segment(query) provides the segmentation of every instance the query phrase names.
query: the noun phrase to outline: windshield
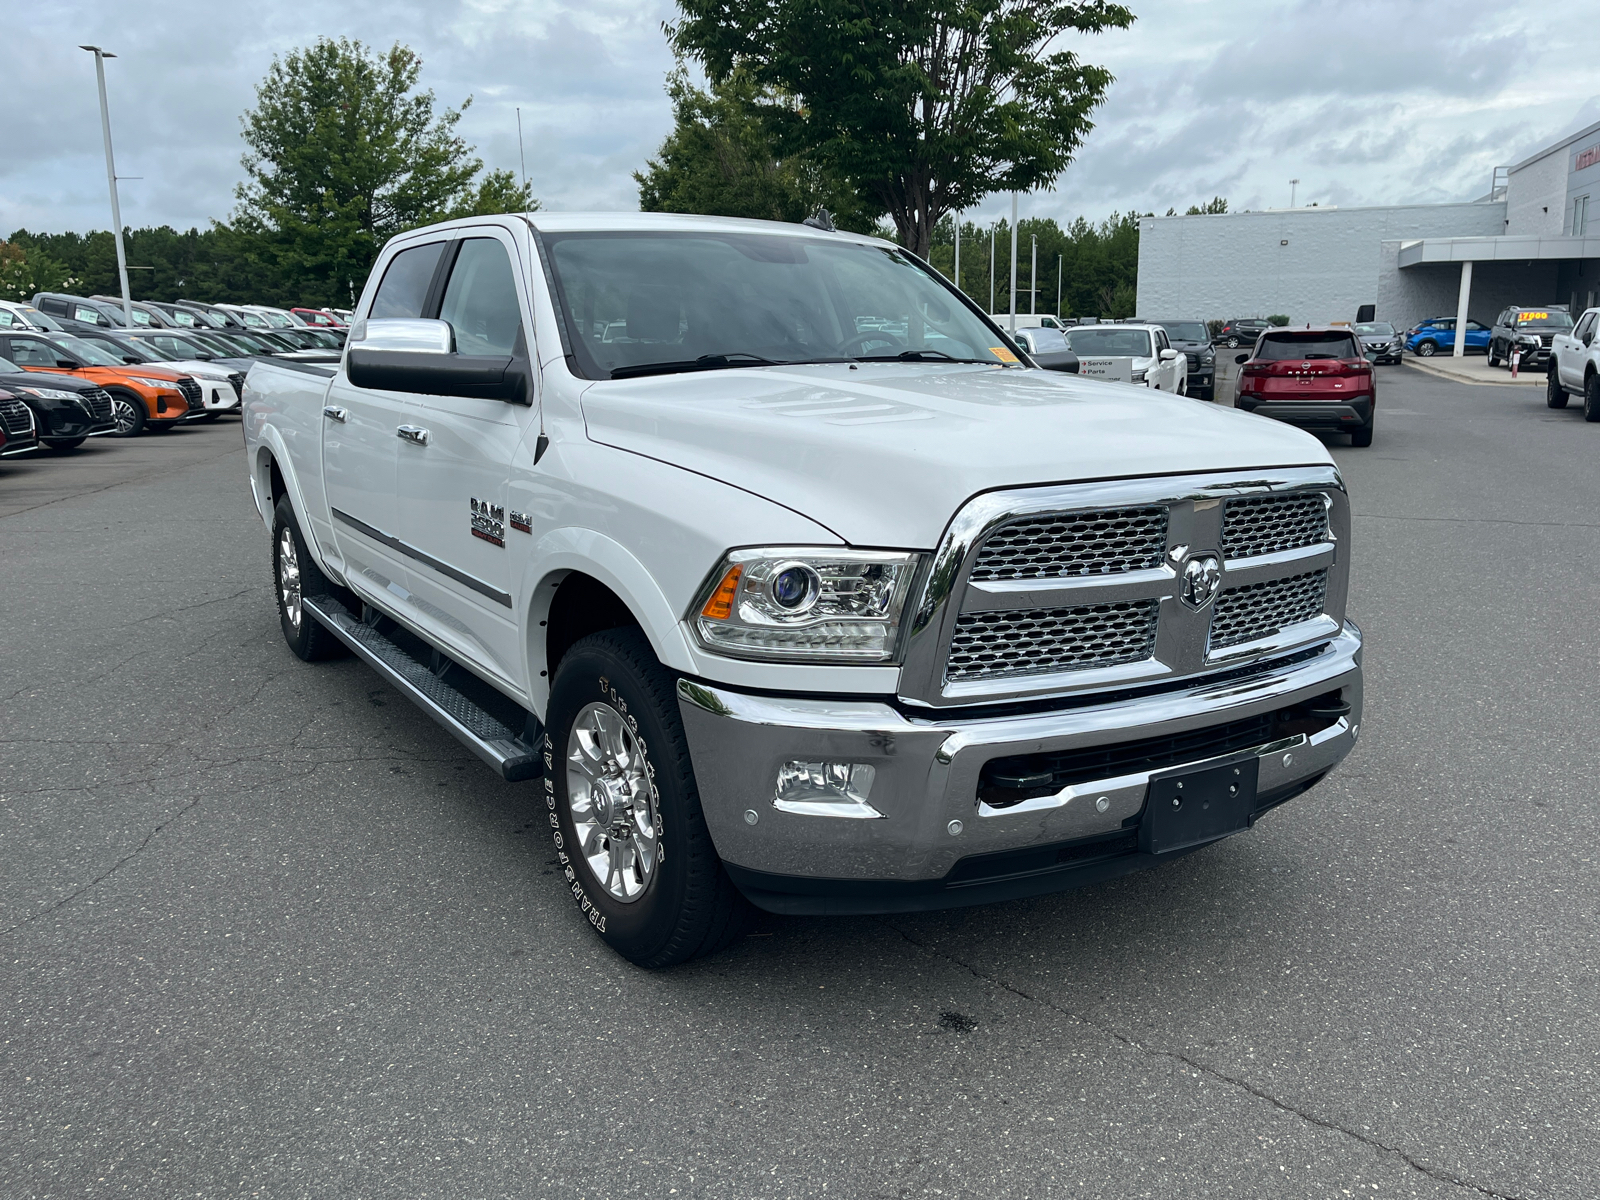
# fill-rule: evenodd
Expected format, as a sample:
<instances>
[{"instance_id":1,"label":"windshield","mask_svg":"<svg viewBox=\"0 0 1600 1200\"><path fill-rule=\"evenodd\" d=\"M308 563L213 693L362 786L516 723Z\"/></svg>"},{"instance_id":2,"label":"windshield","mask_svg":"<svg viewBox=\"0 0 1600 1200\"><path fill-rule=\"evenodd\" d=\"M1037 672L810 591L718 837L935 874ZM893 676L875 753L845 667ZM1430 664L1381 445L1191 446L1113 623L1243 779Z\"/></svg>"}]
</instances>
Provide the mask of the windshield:
<instances>
[{"instance_id":1,"label":"windshield","mask_svg":"<svg viewBox=\"0 0 1600 1200\"><path fill-rule=\"evenodd\" d=\"M153 361L175 361L183 356L172 353L169 349L161 346L152 339L144 337L129 338L129 343L135 347L137 351Z\"/></svg>"},{"instance_id":2,"label":"windshield","mask_svg":"<svg viewBox=\"0 0 1600 1200\"><path fill-rule=\"evenodd\" d=\"M563 314L582 375L589 378L742 365L853 360L959 360L995 364L1015 360L1000 338L933 276L897 248L800 236L702 232L596 233L545 235Z\"/></svg>"},{"instance_id":3,"label":"windshield","mask_svg":"<svg viewBox=\"0 0 1600 1200\"><path fill-rule=\"evenodd\" d=\"M1147 357L1151 356L1149 332L1141 329L1097 328L1090 327L1067 332L1067 341L1073 352L1081 357Z\"/></svg>"},{"instance_id":4,"label":"windshield","mask_svg":"<svg viewBox=\"0 0 1600 1200\"><path fill-rule=\"evenodd\" d=\"M1158 322L1166 331L1171 339L1180 341L1193 342L1209 342L1209 334L1204 324L1199 322L1172 321L1174 322Z\"/></svg>"},{"instance_id":5,"label":"windshield","mask_svg":"<svg viewBox=\"0 0 1600 1200\"><path fill-rule=\"evenodd\" d=\"M0 357L0 374L19 374L23 373L23 369L18 365L5 357Z\"/></svg>"},{"instance_id":6,"label":"windshield","mask_svg":"<svg viewBox=\"0 0 1600 1200\"><path fill-rule=\"evenodd\" d=\"M119 367L124 366L121 355L114 352L107 346L68 334L59 334L54 337L53 341L85 361L94 365Z\"/></svg>"},{"instance_id":7,"label":"windshield","mask_svg":"<svg viewBox=\"0 0 1600 1200\"><path fill-rule=\"evenodd\" d=\"M1270 333L1263 337L1255 352L1257 360L1272 361L1342 358L1351 359L1363 357L1351 335L1320 332L1295 332L1291 333Z\"/></svg>"},{"instance_id":8,"label":"windshield","mask_svg":"<svg viewBox=\"0 0 1600 1200\"><path fill-rule=\"evenodd\" d=\"M1569 329L1573 327L1572 319L1567 312L1557 310L1518 312L1514 319L1517 328Z\"/></svg>"},{"instance_id":9,"label":"windshield","mask_svg":"<svg viewBox=\"0 0 1600 1200\"><path fill-rule=\"evenodd\" d=\"M1359 323L1354 328L1359 335L1371 337L1386 336L1392 336L1395 331L1392 325L1385 323Z\"/></svg>"},{"instance_id":10,"label":"windshield","mask_svg":"<svg viewBox=\"0 0 1600 1200\"><path fill-rule=\"evenodd\" d=\"M1068 347L1065 335L1059 329L1044 327L1027 332L1032 349L1036 353L1058 353L1067 351Z\"/></svg>"}]
</instances>

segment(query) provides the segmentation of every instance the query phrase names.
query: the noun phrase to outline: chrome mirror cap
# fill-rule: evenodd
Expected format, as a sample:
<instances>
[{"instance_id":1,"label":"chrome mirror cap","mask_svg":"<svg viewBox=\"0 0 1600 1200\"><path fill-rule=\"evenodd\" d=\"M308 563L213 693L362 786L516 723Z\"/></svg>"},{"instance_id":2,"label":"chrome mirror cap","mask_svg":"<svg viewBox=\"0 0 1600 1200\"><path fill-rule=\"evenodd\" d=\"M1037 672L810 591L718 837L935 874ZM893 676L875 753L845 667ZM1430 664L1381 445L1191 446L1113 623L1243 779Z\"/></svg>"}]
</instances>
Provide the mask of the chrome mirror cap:
<instances>
[{"instance_id":1,"label":"chrome mirror cap","mask_svg":"<svg viewBox=\"0 0 1600 1200\"><path fill-rule=\"evenodd\" d=\"M414 318L381 318L367 320L361 323L362 327L351 331L350 343L358 343L362 349L376 351L403 351L416 353L449 354L455 351L452 325L442 320Z\"/></svg>"}]
</instances>

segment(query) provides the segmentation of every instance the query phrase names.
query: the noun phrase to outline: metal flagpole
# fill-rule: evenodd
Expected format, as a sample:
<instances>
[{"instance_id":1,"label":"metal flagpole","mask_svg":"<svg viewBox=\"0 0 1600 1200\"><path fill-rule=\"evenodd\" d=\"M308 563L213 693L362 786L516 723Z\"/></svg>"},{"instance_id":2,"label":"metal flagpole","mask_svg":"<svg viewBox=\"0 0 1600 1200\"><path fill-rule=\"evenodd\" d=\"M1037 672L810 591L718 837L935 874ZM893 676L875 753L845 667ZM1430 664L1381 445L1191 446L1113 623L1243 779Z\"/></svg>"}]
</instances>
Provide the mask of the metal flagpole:
<instances>
[{"instance_id":1,"label":"metal flagpole","mask_svg":"<svg viewBox=\"0 0 1600 1200\"><path fill-rule=\"evenodd\" d=\"M1030 315L1036 315L1037 279L1037 238L1034 234L1032 241L1030 276Z\"/></svg>"},{"instance_id":2,"label":"metal flagpole","mask_svg":"<svg viewBox=\"0 0 1600 1200\"><path fill-rule=\"evenodd\" d=\"M1014 334L1016 329L1016 306L1018 243L1017 218L1018 204L1018 194L1013 191L1012 198L1011 230L1009 330Z\"/></svg>"},{"instance_id":3,"label":"metal flagpole","mask_svg":"<svg viewBox=\"0 0 1600 1200\"><path fill-rule=\"evenodd\" d=\"M991 251L989 269L989 312L992 316L995 311L995 243L997 224L991 226Z\"/></svg>"},{"instance_id":4,"label":"metal flagpole","mask_svg":"<svg viewBox=\"0 0 1600 1200\"><path fill-rule=\"evenodd\" d=\"M93 53L95 57L108 181L110 196L114 237L119 273L122 300L127 327L134 326L131 301L115 168L103 60L117 55L102 50L99 46L85 45L80 48Z\"/></svg>"},{"instance_id":5,"label":"metal flagpole","mask_svg":"<svg viewBox=\"0 0 1600 1200\"><path fill-rule=\"evenodd\" d=\"M1059 320L1062 316L1062 295L1063 267L1064 255L1058 254L1058 299L1056 316Z\"/></svg>"},{"instance_id":6,"label":"metal flagpole","mask_svg":"<svg viewBox=\"0 0 1600 1200\"><path fill-rule=\"evenodd\" d=\"M955 217L954 238L954 281L957 287L958 291L962 291L960 267L960 238L961 232L960 213L956 213Z\"/></svg>"}]
</instances>

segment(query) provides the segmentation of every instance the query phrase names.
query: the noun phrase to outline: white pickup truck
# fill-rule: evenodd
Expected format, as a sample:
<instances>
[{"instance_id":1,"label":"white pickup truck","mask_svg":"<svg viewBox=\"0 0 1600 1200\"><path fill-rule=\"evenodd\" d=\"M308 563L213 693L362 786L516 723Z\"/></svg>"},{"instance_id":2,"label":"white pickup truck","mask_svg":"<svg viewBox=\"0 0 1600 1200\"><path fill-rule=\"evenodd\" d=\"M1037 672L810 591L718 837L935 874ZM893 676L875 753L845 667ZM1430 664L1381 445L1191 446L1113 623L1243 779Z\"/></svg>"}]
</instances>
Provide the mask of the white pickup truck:
<instances>
[{"instance_id":1,"label":"white pickup truck","mask_svg":"<svg viewBox=\"0 0 1600 1200\"><path fill-rule=\"evenodd\" d=\"M540 805L577 907L607 943L635 962L659 967L714 950L737 934L751 904L778 913L875 913L970 905L1057 891L1175 858L1235 833L1320 780L1355 744L1362 711L1361 633L1345 617L1351 539L1347 493L1324 445L1289 426L1161 392L1046 371L926 264L883 240L804 227L674 215L534 214L435 225L391 240L368 279L338 368L272 361L251 368L242 401L251 490L270 535L282 632L303 660L353 651Z\"/></svg>"},{"instance_id":2,"label":"white pickup truck","mask_svg":"<svg viewBox=\"0 0 1600 1200\"><path fill-rule=\"evenodd\" d=\"M1600 338L1596 337L1600 316L1600 308L1592 308L1583 312L1571 330L1553 335L1547 375L1547 407L1558 409L1567 407L1569 396L1575 394L1582 399L1584 419L1589 422L1600 422Z\"/></svg>"}]
</instances>

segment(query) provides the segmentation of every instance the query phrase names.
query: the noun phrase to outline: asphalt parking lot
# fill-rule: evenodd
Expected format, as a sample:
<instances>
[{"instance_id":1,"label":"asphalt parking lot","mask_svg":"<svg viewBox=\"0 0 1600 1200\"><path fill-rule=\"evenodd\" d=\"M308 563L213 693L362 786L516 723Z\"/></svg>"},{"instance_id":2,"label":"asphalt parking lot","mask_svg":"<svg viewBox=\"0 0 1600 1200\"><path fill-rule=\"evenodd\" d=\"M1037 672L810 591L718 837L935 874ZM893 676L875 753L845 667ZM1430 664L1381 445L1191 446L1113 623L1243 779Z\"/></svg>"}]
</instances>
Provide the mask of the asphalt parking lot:
<instances>
[{"instance_id":1,"label":"asphalt parking lot","mask_svg":"<svg viewBox=\"0 0 1600 1200\"><path fill-rule=\"evenodd\" d=\"M1383 368L1375 446L1335 448L1355 509L1351 612L1367 634L1367 707L1360 746L1327 782L1238 837L1164 868L1063 896L959 912L874 919L769 919L724 955L657 975L629 967L594 938L555 875L530 785L506 785L355 660L308 667L284 647L269 588L268 543L248 500L237 421L176 431L159 442L92 445L71 463L0 461L0 1163L0 1197L130 1196L813 1197L1592 1197L1600 1192L1600 981L1599 673L1600 430L1527 388L1458 385L1404 366Z\"/></svg>"}]
</instances>

